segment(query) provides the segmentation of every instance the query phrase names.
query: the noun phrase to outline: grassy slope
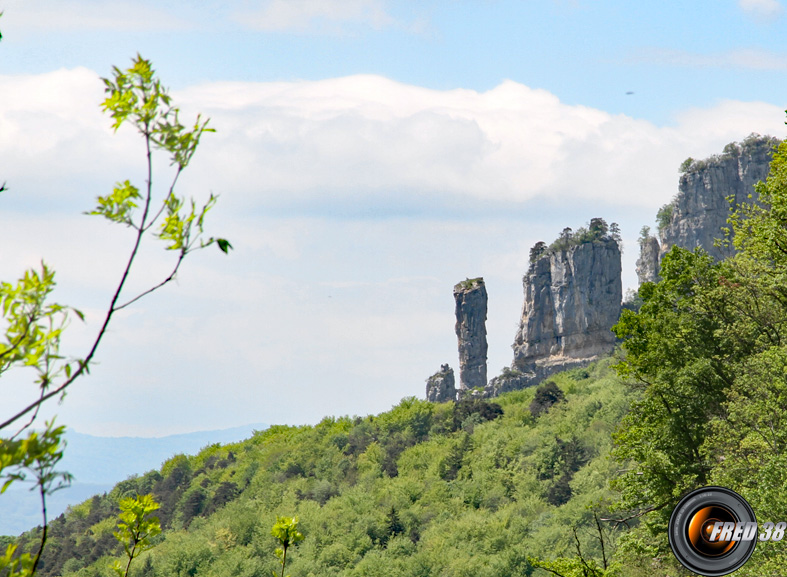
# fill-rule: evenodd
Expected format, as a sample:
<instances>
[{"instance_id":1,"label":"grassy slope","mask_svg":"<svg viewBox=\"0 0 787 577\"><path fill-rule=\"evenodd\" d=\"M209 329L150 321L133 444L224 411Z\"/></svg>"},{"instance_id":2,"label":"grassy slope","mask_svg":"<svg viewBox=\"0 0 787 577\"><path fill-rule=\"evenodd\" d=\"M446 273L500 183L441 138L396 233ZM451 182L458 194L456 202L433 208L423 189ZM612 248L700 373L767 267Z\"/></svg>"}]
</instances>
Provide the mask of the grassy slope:
<instances>
[{"instance_id":1,"label":"grassy slope","mask_svg":"<svg viewBox=\"0 0 787 577\"><path fill-rule=\"evenodd\" d=\"M454 425L454 404L437 405L411 399L376 417L325 419L315 427L273 427L237 444L208 446L195 456L172 458L158 471L119 483L109 495L88 500L52 523L42 575L109 575L110 556L120 554L112 536L117 501L124 495L152 491L163 505L161 515L165 530L151 551L135 562L134 575L269 576L277 564L270 529L277 516L298 516L305 539L290 555L286 572L292 576L487 576L527 575L533 571L526 557L574 556L573 526L578 527L584 555L601 557L593 531L593 513L610 494L606 484L616 466L608 457L611 433L628 407L627 392L604 361L586 370L571 371L554 377L567 399L536 419L528 411L535 389L512 392L493 400L503 406L504 416L486 423L477 415L464 416ZM35 532L21 538L30 546Z\"/></svg>"}]
</instances>

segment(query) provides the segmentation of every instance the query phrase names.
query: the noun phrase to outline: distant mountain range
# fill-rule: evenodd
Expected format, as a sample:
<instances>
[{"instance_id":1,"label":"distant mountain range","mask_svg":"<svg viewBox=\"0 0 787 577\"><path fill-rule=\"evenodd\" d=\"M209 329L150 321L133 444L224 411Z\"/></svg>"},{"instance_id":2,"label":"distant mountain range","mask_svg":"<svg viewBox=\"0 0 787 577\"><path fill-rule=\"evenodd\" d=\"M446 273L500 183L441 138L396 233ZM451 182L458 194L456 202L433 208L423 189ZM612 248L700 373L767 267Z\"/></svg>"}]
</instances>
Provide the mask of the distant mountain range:
<instances>
[{"instance_id":1,"label":"distant mountain range","mask_svg":"<svg viewBox=\"0 0 787 577\"><path fill-rule=\"evenodd\" d=\"M67 449L58 470L68 471L75 476L72 486L57 492L47 498L48 518L52 519L64 512L69 505L77 504L94 495L108 491L118 482L134 474L140 474L152 469L158 469L165 460L179 453L194 454L207 445L218 443L224 444L243 440L251 436L253 431L267 428L266 424L251 424L223 430L205 431L154 438L130 437L100 437L79 433L70 428L66 433ZM15 535L41 524L40 501L37 493L30 491L28 484L16 482L0 498L0 535Z\"/></svg>"}]
</instances>

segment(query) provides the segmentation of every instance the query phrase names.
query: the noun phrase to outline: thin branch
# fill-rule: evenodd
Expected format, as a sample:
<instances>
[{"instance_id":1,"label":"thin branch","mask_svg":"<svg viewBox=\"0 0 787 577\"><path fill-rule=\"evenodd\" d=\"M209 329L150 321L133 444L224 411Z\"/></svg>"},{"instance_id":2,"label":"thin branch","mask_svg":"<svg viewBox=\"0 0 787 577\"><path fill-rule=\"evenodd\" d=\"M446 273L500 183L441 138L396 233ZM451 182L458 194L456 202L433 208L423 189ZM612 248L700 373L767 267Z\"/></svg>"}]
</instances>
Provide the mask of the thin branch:
<instances>
[{"instance_id":1,"label":"thin branch","mask_svg":"<svg viewBox=\"0 0 787 577\"><path fill-rule=\"evenodd\" d=\"M628 521L639 518L651 512L659 510L665 507L669 503L665 503L655 506L650 506L626 517L620 519L610 518L601 518L600 521L616 523L615 524L616 529L619 525L624 524L629 528Z\"/></svg>"},{"instance_id":2,"label":"thin branch","mask_svg":"<svg viewBox=\"0 0 787 577\"><path fill-rule=\"evenodd\" d=\"M169 188L168 194L164 199L161 207L158 211L153 217L150 221L147 226L142 226L142 232L145 232L150 229L157 220L164 210L166 208L167 202L174 194L174 189L180 174L184 168L179 165L178 169Z\"/></svg>"},{"instance_id":3,"label":"thin branch","mask_svg":"<svg viewBox=\"0 0 787 577\"><path fill-rule=\"evenodd\" d=\"M47 528L48 524L47 520L46 503L46 491L43 482L39 479L39 489L41 497L42 507L43 523L41 543L33 563L30 575L35 575L47 538Z\"/></svg>"},{"instance_id":4,"label":"thin branch","mask_svg":"<svg viewBox=\"0 0 787 577\"><path fill-rule=\"evenodd\" d=\"M134 245L120 281L115 291L103 323L95 340L86 358L79 362L79 367L75 373L62 384L15 414L0 424L0 431L43 404L47 400L60 394L75 380L84 372L89 370L88 367L97 350L98 346L107 330L109 324L113 315L116 310L116 306L141 243L145 223L149 212L152 193L152 162L150 146L150 137L148 128L146 124L146 144L148 168L147 195L140 228L137 233Z\"/></svg>"},{"instance_id":5,"label":"thin branch","mask_svg":"<svg viewBox=\"0 0 787 577\"><path fill-rule=\"evenodd\" d=\"M24 333L20 336L12 346L1 353L0 354L0 361L4 357L11 354L15 350L17 349L27 336L29 331L30 326L33 321L31 320L28 324L26 328Z\"/></svg>"},{"instance_id":6,"label":"thin branch","mask_svg":"<svg viewBox=\"0 0 787 577\"><path fill-rule=\"evenodd\" d=\"M541 569L543 569L559 577L565 577L565 576L557 571L547 567L540 565L536 566Z\"/></svg>"},{"instance_id":7,"label":"thin branch","mask_svg":"<svg viewBox=\"0 0 787 577\"><path fill-rule=\"evenodd\" d=\"M174 268L168 277L158 284L151 288L141 293L127 302L114 308L116 312L132 304L138 300L160 288L171 281L175 278L180 265L185 257L186 252L182 251Z\"/></svg>"},{"instance_id":8,"label":"thin branch","mask_svg":"<svg viewBox=\"0 0 787 577\"><path fill-rule=\"evenodd\" d=\"M578 557L580 561L583 566L583 573L587 576L594 575L596 572L589 565L585 560L583 555L582 555L580 543L575 525L572 529L573 534Z\"/></svg>"},{"instance_id":9,"label":"thin branch","mask_svg":"<svg viewBox=\"0 0 787 577\"><path fill-rule=\"evenodd\" d=\"M598 516L595 511L593 513L596 526L598 531L602 554L602 559L605 572L608 567L607 558L606 558L604 538L602 528Z\"/></svg>"},{"instance_id":10,"label":"thin branch","mask_svg":"<svg viewBox=\"0 0 787 577\"><path fill-rule=\"evenodd\" d=\"M10 348L0 353L0 359L10 354L20 346L22 342L26 339L29 333L31 327L37 319L37 316L40 311L40 307L36 306L35 310L30 312L28 315L29 319L24 332Z\"/></svg>"},{"instance_id":11,"label":"thin branch","mask_svg":"<svg viewBox=\"0 0 787 577\"><path fill-rule=\"evenodd\" d=\"M44 394L45 394L45 388L41 387L40 391L39 402L32 415L26 424L21 427L9 440L12 441L33 424L39 412Z\"/></svg>"},{"instance_id":12,"label":"thin branch","mask_svg":"<svg viewBox=\"0 0 787 577\"><path fill-rule=\"evenodd\" d=\"M125 572L124 577L127 577L130 569L131 564L134 558L134 554L136 550L137 544L137 540L136 535L132 536L133 542L133 546L128 556L129 558Z\"/></svg>"}]
</instances>

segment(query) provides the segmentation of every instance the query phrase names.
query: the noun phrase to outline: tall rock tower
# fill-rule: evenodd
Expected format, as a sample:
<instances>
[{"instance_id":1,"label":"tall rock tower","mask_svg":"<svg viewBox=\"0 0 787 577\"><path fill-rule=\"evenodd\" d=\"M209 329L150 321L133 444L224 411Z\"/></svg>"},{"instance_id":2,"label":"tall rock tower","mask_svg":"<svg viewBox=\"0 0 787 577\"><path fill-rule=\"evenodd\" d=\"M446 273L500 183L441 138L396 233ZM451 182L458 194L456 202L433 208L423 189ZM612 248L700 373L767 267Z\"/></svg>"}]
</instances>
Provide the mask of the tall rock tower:
<instances>
[{"instance_id":1,"label":"tall rock tower","mask_svg":"<svg viewBox=\"0 0 787 577\"><path fill-rule=\"evenodd\" d=\"M456 306L456 323L455 328L458 339L460 370L460 394L466 390L487 386L487 352L488 348L486 336L487 294L483 278L466 279L456 285L453 290Z\"/></svg>"}]
</instances>

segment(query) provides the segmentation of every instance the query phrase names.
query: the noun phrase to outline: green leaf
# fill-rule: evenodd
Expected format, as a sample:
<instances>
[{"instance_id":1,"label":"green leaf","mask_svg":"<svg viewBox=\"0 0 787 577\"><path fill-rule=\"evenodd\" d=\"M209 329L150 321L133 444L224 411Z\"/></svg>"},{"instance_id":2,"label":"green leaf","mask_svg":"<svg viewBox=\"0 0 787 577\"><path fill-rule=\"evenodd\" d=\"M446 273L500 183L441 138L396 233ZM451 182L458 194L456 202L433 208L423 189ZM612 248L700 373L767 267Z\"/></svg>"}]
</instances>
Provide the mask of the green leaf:
<instances>
[{"instance_id":1,"label":"green leaf","mask_svg":"<svg viewBox=\"0 0 787 577\"><path fill-rule=\"evenodd\" d=\"M226 254L228 254L229 250L234 248L228 240L221 238L217 238L216 241L219 249Z\"/></svg>"}]
</instances>

